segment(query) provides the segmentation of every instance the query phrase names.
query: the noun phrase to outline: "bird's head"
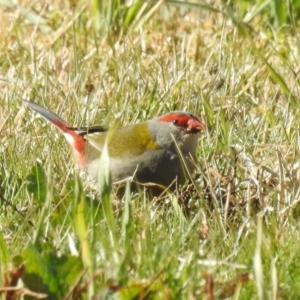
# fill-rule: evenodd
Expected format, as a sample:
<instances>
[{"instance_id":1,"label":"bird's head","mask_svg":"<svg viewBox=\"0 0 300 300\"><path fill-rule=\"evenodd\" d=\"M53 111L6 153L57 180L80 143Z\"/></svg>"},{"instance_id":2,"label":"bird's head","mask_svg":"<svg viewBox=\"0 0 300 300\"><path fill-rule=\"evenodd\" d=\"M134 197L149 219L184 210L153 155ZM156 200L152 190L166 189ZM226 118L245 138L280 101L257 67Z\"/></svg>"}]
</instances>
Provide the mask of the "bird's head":
<instances>
[{"instance_id":1,"label":"bird's head","mask_svg":"<svg viewBox=\"0 0 300 300\"><path fill-rule=\"evenodd\" d=\"M148 122L149 126L150 132L156 143L161 147L165 149L175 149L174 140L177 145L184 154L189 152L194 153L197 146L197 133L198 133L204 130L205 126L203 122L201 122L199 118L190 113L185 112L181 111L173 111L153 119Z\"/></svg>"},{"instance_id":2,"label":"bird's head","mask_svg":"<svg viewBox=\"0 0 300 300\"><path fill-rule=\"evenodd\" d=\"M188 113L180 111L175 111L168 113L158 118L158 121L168 123L175 127L174 128L182 130L184 133L188 134L192 134L197 133L205 129L205 126L203 122L201 122L199 118L190 113Z\"/></svg>"}]
</instances>

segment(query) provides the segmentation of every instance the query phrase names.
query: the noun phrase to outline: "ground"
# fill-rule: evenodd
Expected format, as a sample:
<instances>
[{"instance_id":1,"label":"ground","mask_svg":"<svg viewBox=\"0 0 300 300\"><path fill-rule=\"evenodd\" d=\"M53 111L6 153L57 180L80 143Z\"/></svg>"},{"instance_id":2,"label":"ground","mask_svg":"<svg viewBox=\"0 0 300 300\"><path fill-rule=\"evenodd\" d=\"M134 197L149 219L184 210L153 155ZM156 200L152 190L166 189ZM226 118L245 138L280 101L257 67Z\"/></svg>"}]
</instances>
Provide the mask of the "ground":
<instances>
[{"instance_id":1,"label":"ground","mask_svg":"<svg viewBox=\"0 0 300 300\"><path fill-rule=\"evenodd\" d=\"M251 4L246 1L234 1L230 7L221 1L207 2L205 7L177 1L138 2L134 10L126 1L118 6L118 1L78 1L42 1L34 3L24 0L17 4L9 1L0 4L0 88L0 294L12 289L7 299L18 299L16 292L37 298L47 294L52 299L81 299L94 298L146 299L298 299L300 271L299 214L300 185L299 162L299 46L297 13L286 17L258 9L261 4ZM206 130L200 135L197 156L197 169L190 182L164 198L150 199L143 193L126 196L117 202L115 193L108 188L101 198L84 185L75 166L70 149L59 132L22 104L22 98L32 100L52 110L72 124L78 126L123 124L132 124L172 110L186 110L198 115L206 125ZM106 3L115 4L110 10Z\"/></svg>"}]
</instances>

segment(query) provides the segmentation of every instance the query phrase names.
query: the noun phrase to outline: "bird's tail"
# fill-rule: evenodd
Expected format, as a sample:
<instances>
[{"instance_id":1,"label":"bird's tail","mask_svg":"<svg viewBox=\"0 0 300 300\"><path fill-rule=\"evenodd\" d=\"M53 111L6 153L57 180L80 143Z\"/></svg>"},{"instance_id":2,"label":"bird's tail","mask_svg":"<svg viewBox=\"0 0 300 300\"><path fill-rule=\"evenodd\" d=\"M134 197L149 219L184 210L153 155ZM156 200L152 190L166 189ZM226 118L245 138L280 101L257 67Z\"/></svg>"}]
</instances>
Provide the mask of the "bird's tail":
<instances>
[{"instance_id":1,"label":"bird's tail","mask_svg":"<svg viewBox=\"0 0 300 300\"><path fill-rule=\"evenodd\" d=\"M48 121L54 125L62 132L74 151L76 157L80 166L84 169L86 162L85 153L86 141L79 131L72 127L64 120L53 112L33 102L23 99L23 103L33 110L39 114Z\"/></svg>"}]
</instances>

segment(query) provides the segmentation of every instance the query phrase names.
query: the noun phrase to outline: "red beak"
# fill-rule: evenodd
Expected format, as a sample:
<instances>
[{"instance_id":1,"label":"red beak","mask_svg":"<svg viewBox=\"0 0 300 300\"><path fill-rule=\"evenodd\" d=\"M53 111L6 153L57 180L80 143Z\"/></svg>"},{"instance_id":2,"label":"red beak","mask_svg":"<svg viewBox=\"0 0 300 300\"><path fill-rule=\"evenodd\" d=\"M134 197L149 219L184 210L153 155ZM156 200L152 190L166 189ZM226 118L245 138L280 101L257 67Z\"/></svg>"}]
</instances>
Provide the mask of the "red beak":
<instances>
[{"instance_id":1,"label":"red beak","mask_svg":"<svg viewBox=\"0 0 300 300\"><path fill-rule=\"evenodd\" d=\"M205 124L202 122L197 118L190 118L188 122L187 123L188 127L187 128L187 132L190 133L197 133L204 130L205 128Z\"/></svg>"}]
</instances>

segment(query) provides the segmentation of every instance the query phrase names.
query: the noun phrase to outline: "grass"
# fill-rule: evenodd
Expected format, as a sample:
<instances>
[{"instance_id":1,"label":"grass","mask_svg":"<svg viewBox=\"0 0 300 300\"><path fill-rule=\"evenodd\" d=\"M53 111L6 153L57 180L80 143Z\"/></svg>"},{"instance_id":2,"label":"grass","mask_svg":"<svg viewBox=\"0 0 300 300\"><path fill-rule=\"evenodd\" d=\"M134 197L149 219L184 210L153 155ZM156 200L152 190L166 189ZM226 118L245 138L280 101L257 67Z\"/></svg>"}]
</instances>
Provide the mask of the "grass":
<instances>
[{"instance_id":1,"label":"grass","mask_svg":"<svg viewBox=\"0 0 300 300\"><path fill-rule=\"evenodd\" d=\"M298 78L299 46L294 23L281 28L272 27L264 15L256 14L243 32L231 17L212 10L198 10L180 6L160 6L147 23L133 28L126 34L107 32L93 24L90 7L84 0L77 3L54 1L50 4L23 0L17 8L2 7L0 11L1 40L0 47L0 199L0 293L2 297L26 295L36 298L47 295L52 299L120 298L127 299L298 299L300 274L299 193L299 139ZM114 193L110 194L104 185L102 202L86 188L77 174L69 147L59 132L22 105L21 98L31 99L51 109L74 125L113 124L117 118L121 124L135 123L171 110L180 109L193 112L205 122L206 130L199 138L197 174L191 190L183 188L161 201L151 201L143 193L131 195L128 190L122 201L116 202ZM216 1L215 8L222 10L224 5Z\"/></svg>"}]
</instances>

